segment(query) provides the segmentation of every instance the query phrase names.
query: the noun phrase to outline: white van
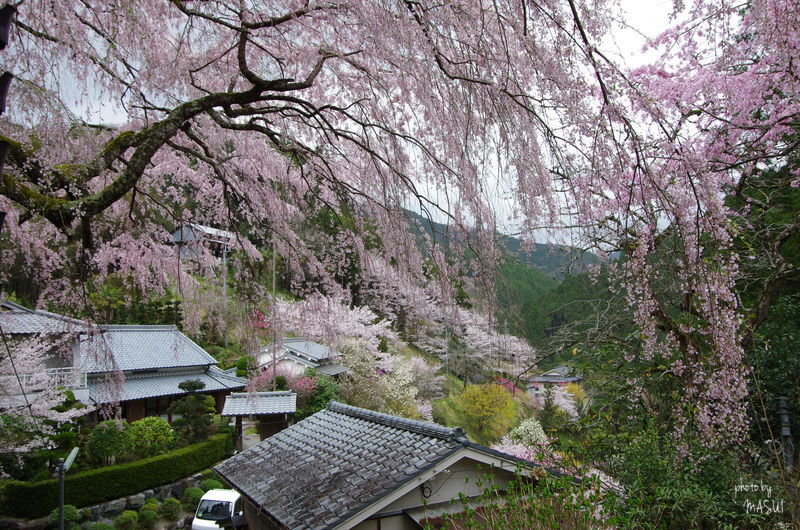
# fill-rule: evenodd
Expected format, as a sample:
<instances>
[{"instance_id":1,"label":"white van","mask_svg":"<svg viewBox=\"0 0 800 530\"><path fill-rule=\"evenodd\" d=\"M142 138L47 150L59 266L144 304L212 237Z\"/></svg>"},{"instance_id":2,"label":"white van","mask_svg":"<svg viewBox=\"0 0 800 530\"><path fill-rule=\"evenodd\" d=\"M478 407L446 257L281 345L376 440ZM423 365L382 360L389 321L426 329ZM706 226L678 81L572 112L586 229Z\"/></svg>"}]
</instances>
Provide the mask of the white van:
<instances>
[{"instance_id":1,"label":"white van","mask_svg":"<svg viewBox=\"0 0 800 530\"><path fill-rule=\"evenodd\" d=\"M203 495L199 503L190 530L218 530L222 527L217 523L222 522L227 526L232 526L239 528L246 526L243 516L242 500L240 494L234 490L212 489Z\"/></svg>"}]
</instances>

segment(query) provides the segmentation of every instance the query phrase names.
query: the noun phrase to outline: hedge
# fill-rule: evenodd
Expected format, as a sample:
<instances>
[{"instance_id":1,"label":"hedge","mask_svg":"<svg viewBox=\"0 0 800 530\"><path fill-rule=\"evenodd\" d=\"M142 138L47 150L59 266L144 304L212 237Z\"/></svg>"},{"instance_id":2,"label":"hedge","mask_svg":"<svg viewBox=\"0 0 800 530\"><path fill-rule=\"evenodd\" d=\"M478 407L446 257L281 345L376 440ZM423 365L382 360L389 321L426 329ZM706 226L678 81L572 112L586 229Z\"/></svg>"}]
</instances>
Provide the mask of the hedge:
<instances>
[{"instance_id":1,"label":"hedge","mask_svg":"<svg viewBox=\"0 0 800 530\"><path fill-rule=\"evenodd\" d=\"M81 507L89 506L141 492L145 490L177 481L221 461L225 457L229 434L218 434L204 441L161 455L128 463L105 467L65 476L65 503ZM5 484L3 499L0 505L0 513L23 518L37 518L48 514L58 504L58 478L35 482L9 481Z\"/></svg>"}]
</instances>

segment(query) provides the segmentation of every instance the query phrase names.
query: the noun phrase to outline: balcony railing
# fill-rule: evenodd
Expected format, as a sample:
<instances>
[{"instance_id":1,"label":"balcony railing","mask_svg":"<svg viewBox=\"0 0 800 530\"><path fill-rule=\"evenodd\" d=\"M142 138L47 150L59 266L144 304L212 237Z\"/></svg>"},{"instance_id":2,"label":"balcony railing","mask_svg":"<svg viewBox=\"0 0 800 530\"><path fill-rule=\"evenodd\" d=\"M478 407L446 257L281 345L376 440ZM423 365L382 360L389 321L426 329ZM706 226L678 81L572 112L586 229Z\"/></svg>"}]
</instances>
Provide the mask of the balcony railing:
<instances>
[{"instance_id":1,"label":"balcony railing","mask_svg":"<svg viewBox=\"0 0 800 530\"><path fill-rule=\"evenodd\" d=\"M67 387L71 389L84 389L88 387L86 373L75 369L71 367L53 368L44 370L45 378L37 378L41 374L35 373L19 374L19 379L26 390L41 390L43 387L55 385ZM12 375L4 375L2 378L4 386L8 387L9 384L16 385L16 377Z\"/></svg>"}]
</instances>

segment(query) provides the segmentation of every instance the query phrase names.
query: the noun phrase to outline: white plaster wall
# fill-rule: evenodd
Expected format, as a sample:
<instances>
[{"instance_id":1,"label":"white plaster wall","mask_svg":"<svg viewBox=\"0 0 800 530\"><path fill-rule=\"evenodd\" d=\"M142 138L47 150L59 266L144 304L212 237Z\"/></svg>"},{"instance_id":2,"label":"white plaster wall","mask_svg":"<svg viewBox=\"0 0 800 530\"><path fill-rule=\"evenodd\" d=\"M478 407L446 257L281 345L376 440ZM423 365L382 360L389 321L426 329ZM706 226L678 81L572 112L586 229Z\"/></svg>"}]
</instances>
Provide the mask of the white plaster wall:
<instances>
[{"instance_id":1,"label":"white plaster wall","mask_svg":"<svg viewBox=\"0 0 800 530\"><path fill-rule=\"evenodd\" d=\"M389 513L400 510L454 500L459 498L459 494L463 493L467 497L474 497L480 495L493 484L497 485L500 489L504 489L509 482L515 478L515 473L495 468L468 458L463 458L440 472L427 483L426 493L429 497L423 497L423 490L418 487L413 489L383 509L380 513Z\"/></svg>"}]
</instances>

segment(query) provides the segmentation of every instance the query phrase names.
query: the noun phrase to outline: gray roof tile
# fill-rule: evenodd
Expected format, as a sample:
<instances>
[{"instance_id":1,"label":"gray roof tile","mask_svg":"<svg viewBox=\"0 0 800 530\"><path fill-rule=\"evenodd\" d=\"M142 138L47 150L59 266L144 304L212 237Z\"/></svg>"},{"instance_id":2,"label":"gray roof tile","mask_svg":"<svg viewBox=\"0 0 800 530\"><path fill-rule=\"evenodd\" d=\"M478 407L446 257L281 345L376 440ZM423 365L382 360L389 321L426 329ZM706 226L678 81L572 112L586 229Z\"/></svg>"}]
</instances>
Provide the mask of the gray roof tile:
<instances>
[{"instance_id":1,"label":"gray roof tile","mask_svg":"<svg viewBox=\"0 0 800 530\"><path fill-rule=\"evenodd\" d=\"M179 395L187 393L178 387L180 383L192 379L200 380L206 385L201 392L232 389L237 390L242 389L246 384L246 380L225 375L214 366L205 371L188 370L147 374L134 374L126 376L120 389L116 390L113 380L102 377L94 377L89 379L89 398L96 403L106 403L114 401L122 401L172 395Z\"/></svg>"},{"instance_id":2,"label":"gray roof tile","mask_svg":"<svg viewBox=\"0 0 800 530\"><path fill-rule=\"evenodd\" d=\"M215 359L173 326L152 326L136 325L134 326L101 326L102 333L86 336L81 344L81 359L83 359L83 369L88 373L108 372L116 369L124 371L143 370L193 366L202 367L216 364ZM109 350L112 356L108 355Z\"/></svg>"},{"instance_id":3,"label":"gray roof tile","mask_svg":"<svg viewBox=\"0 0 800 530\"><path fill-rule=\"evenodd\" d=\"M74 333L87 331L89 325L83 321L41 310L30 309L6 300L0 300L0 326L5 334L37 334L60 333Z\"/></svg>"},{"instance_id":4,"label":"gray roof tile","mask_svg":"<svg viewBox=\"0 0 800 530\"><path fill-rule=\"evenodd\" d=\"M320 365L317 369L318 372L326 375L333 376L341 374L349 371L349 368L338 364L332 363L325 363Z\"/></svg>"},{"instance_id":5,"label":"gray roof tile","mask_svg":"<svg viewBox=\"0 0 800 530\"><path fill-rule=\"evenodd\" d=\"M222 413L222 416L237 416L292 413L296 412L296 401L297 395L289 391L278 391L272 392L234 393L227 395Z\"/></svg>"},{"instance_id":6,"label":"gray roof tile","mask_svg":"<svg viewBox=\"0 0 800 530\"><path fill-rule=\"evenodd\" d=\"M303 339L286 338L282 340L285 349L298 355L304 356L316 361L320 361L335 357L340 356L340 353L328 347L315 342Z\"/></svg>"},{"instance_id":7,"label":"gray roof tile","mask_svg":"<svg viewBox=\"0 0 800 530\"><path fill-rule=\"evenodd\" d=\"M287 527L293 529L320 528L335 525L347 518L352 512L376 500L463 446L463 431L397 417L332 402L327 408L218 465L214 468L238 489Z\"/></svg>"}]
</instances>

